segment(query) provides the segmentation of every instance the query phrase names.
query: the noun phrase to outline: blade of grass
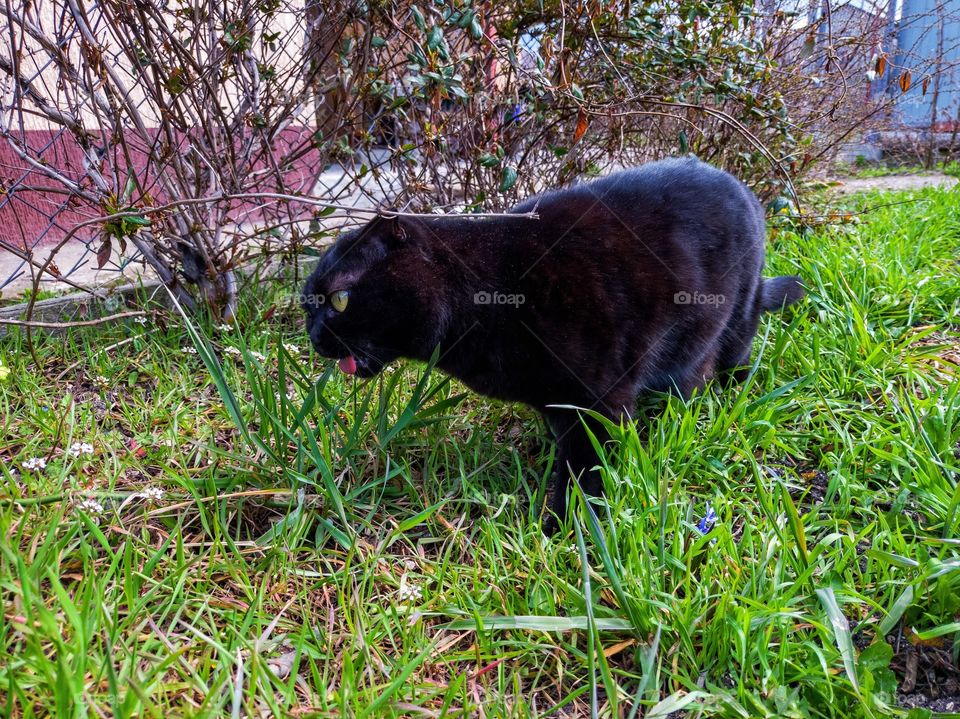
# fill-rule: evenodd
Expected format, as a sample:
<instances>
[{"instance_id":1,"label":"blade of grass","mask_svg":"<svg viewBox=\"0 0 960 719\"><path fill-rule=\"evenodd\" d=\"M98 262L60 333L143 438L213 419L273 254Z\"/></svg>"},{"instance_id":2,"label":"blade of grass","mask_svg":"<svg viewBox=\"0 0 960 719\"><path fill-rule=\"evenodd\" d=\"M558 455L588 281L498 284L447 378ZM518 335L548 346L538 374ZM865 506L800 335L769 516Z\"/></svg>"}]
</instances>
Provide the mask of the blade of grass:
<instances>
[{"instance_id":1,"label":"blade of grass","mask_svg":"<svg viewBox=\"0 0 960 719\"><path fill-rule=\"evenodd\" d=\"M830 622L834 639L841 656L847 676L855 690L859 694L859 683L856 671L856 660L848 622L838 604L832 587L819 588L815 592Z\"/></svg>"}]
</instances>

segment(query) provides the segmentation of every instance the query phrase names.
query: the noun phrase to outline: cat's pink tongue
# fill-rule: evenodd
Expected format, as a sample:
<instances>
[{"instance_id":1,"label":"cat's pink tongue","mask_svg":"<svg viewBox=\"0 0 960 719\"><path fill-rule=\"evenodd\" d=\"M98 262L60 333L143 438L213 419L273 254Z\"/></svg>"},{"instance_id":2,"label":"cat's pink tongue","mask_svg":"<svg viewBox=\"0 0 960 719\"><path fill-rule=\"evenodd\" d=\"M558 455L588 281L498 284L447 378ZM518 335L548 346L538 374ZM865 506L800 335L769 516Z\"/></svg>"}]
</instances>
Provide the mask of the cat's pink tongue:
<instances>
[{"instance_id":1,"label":"cat's pink tongue","mask_svg":"<svg viewBox=\"0 0 960 719\"><path fill-rule=\"evenodd\" d=\"M356 362L353 356L348 356L339 360L338 363L339 368L345 373L349 375L355 374L356 370Z\"/></svg>"}]
</instances>

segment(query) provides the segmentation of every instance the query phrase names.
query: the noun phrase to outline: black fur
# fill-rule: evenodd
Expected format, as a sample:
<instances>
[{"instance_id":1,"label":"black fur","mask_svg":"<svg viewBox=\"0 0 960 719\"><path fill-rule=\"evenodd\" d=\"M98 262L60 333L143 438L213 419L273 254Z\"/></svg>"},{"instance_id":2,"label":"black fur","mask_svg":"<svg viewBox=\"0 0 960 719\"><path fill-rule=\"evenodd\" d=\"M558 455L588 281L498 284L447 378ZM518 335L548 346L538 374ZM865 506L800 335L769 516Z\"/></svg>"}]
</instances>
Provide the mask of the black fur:
<instances>
[{"instance_id":1,"label":"black fur","mask_svg":"<svg viewBox=\"0 0 960 719\"><path fill-rule=\"evenodd\" d=\"M357 376L372 377L397 357L427 360L439 346L438 366L481 394L534 407L542 413L558 442L558 456L548 504L561 520L566 512L566 491L571 471L588 495L602 492L596 454L578 413L555 404L592 409L614 419L630 415L641 393L675 391L686 398L714 375L742 378L761 313L795 302L804 295L799 277L762 278L765 236L763 210L751 191L730 175L693 159L658 162L529 199L512 208L511 213L536 212L540 218L447 216L379 217L360 229L341 236L308 280L305 291L308 333L319 355L331 358L355 357ZM329 297L338 290L349 290L349 304L342 314L330 306ZM587 424L602 443L608 437L596 421Z\"/></svg>"}]
</instances>

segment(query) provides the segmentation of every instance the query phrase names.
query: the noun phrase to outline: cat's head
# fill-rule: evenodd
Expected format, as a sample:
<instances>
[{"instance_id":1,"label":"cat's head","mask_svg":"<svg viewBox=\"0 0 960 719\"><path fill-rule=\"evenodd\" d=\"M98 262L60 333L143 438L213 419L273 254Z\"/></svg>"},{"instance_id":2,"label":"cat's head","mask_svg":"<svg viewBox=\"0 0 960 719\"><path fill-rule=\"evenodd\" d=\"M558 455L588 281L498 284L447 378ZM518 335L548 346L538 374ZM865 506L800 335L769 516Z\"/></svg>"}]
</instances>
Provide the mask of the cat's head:
<instances>
[{"instance_id":1,"label":"cat's head","mask_svg":"<svg viewBox=\"0 0 960 719\"><path fill-rule=\"evenodd\" d=\"M306 328L313 346L321 356L337 360L341 370L362 378L373 377L388 363L400 357L428 358L440 338L435 302L436 288L431 272L429 256L423 249L414 224L398 218L378 217L363 227L343 234L323 256L304 286L302 305L306 315Z\"/></svg>"}]
</instances>

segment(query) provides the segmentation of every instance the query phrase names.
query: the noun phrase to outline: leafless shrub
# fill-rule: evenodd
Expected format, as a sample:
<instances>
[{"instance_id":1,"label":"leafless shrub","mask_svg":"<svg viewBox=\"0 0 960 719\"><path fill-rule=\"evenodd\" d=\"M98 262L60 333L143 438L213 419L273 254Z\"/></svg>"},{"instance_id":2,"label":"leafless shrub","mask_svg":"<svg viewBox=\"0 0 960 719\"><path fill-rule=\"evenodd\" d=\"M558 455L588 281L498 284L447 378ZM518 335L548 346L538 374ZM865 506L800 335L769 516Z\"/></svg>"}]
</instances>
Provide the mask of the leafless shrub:
<instances>
[{"instance_id":1,"label":"leafless shrub","mask_svg":"<svg viewBox=\"0 0 960 719\"><path fill-rule=\"evenodd\" d=\"M19 256L37 288L43 273L68 282L88 257L59 268L57 255L81 239L101 267L119 269L143 262L185 301L198 300L229 317L237 296L236 268L258 257L296 253L349 208L389 206L421 211L500 209L526 194L615 167L688 151L737 173L768 199L786 191L791 180L834 152L851 134L882 118L887 101L867 92L883 49L884 15L874 12L848 33L840 21L844 5L835 3L805 22L780 2L748 2L540 3L463 0L442 5L393 2L243 0L203 5L185 0L4 0L7 44L0 52L0 77L6 98L0 114L0 214L11 209L19 222L0 235L0 247Z\"/></svg>"}]
</instances>

